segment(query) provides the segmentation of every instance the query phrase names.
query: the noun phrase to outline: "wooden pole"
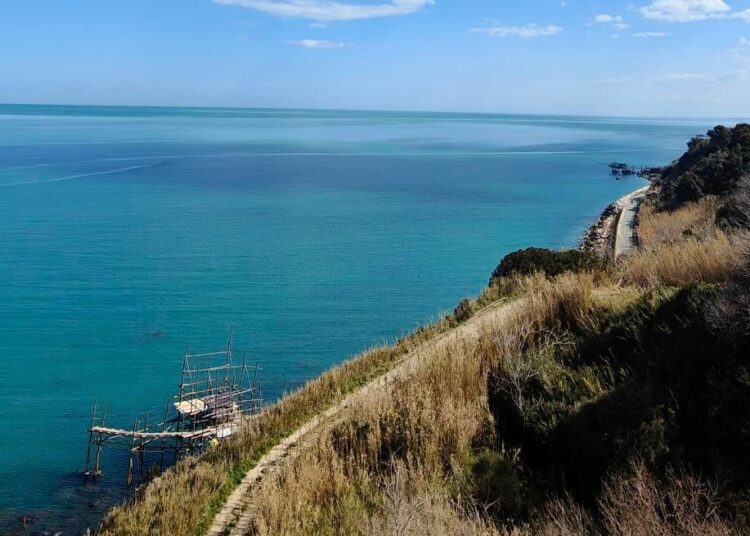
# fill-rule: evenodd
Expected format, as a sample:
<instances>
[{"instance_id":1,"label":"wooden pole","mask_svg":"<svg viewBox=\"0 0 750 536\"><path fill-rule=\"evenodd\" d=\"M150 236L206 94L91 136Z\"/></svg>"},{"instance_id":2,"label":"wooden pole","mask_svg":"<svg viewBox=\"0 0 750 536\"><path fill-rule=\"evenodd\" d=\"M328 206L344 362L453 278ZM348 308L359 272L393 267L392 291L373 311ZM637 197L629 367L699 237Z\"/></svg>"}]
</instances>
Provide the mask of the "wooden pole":
<instances>
[{"instance_id":1,"label":"wooden pole","mask_svg":"<svg viewBox=\"0 0 750 536\"><path fill-rule=\"evenodd\" d=\"M95 460L94 477L101 475L100 464L102 445L103 441L101 432L99 433L96 441L97 446ZM107 407L105 406L103 411L101 424L103 428L105 425L107 413Z\"/></svg>"},{"instance_id":2,"label":"wooden pole","mask_svg":"<svg viewBox=\"0 0 750 536\"><path fill-rule=\"evenodd\" d=\"M93 438L93 434L92 430L95 425L95 421L97 408L97 403L95 400L93 407L91 423L89 430L89 435L84 474L88 474L90 461L91 450Z\"/></svg>"},{"instance_id":3,"label":"wooden pole","mask_svg":"<svg viewBox=\"0 0 750 536\"><path fill-rule=\"evenodd\" d=\"M179 388L179 402L183 401L184 377L186 369L188 366L188 346L186 348L183 361L183 365L181 373Z\"/></svg>"},{"instance_id":4,"label":"wooden pole","mask_svg":"<svg viewBox=\"0 0 750 536\"><path fill-rule=\"evenodd\" d=\"M139 448L139 456L138 479L138 483L142 482L142 478L145 461L145 439L146 438L142 437L140 442L141 444ZM144 420L143 431L146 432L148 431L148 415L147 412L144 416Z\"/></svg>"},{"instance_id":5,"label":"wooden pole","mask_svg":"<svg viewBox=\"0 0 750 536\"><path fill-rule=\"evenodd\" d=\"M239 405L241 414L246 410L245 403L245 391L244 393L245 386L248 381L247 374L246 376L247 368L247 352L243 352L243 359L239 385L240 397ZM234 381L236 382L236 378ZM252 399L252 392L251 397Z\"/></svg>"},{"instance_id":6,"label":"wooden pole","mask_svg":"<svg viewBox=\"0 0 750 536\"><path fill-rule=\"evenodd\" d=\"M133 476L134 460L134 451L135 447L136 433L138 426L138 422L136 419L133 424L133 430L131 440L129 463L127 477L126 482L126 486L129 487L132 485Z\"/></svg>"},{"instance_id":7,"label":"wooden pole","mask_svg":"<svg viewBox=\"0 0 750 536\"><path fill-rule=\"evenodd\" d=\"M169 407L169 398L166 401L163 420L162 427L162 434L166 431L167 422ZM160 459L160 470L164 471L164 465L165 443L164 438L162 438L160 444L161 448Z\"/></svg>"}]
</instances>

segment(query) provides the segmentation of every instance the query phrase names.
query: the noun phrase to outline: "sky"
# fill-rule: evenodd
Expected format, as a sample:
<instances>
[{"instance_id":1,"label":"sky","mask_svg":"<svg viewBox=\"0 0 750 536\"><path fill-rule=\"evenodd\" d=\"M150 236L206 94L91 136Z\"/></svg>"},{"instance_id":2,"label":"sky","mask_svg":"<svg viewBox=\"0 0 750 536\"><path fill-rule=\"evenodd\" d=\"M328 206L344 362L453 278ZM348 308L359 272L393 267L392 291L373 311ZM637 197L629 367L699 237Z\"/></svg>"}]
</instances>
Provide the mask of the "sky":
<instances>
[{"instance_id":1,"label":"sky","mask_svg":"<svg viewBox=\"0 0 750 536\"><path fill-rule=\"evenodd\" d=\"M750 0L159 0L2 0L0 8L0 103L149 105L398 110L673 117L750 117Z\"/></svg>"}]
</instances>

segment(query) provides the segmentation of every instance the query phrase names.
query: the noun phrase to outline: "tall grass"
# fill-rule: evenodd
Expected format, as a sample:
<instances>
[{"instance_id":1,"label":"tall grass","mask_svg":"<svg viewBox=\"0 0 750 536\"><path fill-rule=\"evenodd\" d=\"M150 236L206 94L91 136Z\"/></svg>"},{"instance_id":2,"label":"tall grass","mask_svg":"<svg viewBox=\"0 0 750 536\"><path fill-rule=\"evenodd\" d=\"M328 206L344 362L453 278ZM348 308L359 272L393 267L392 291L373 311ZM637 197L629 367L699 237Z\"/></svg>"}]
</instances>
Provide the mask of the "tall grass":
<instances>
[{"instance_id":1,"label":"tall grass","mask_svg":"<svg viewBox=\"0 0 750 536\"><path fill-rule=\"evenodd\" d=\"M674 478L666 485L659 484L652 474L642 465L635 463L629 472L619 473L609 478L604 484L602 493L598 501L598 519L571 500L553 500L548 504L544 515L529 532L546 536L592 536L600 534L615 536L726 536L739 535L737 529L719 516L719 503L716 489L692 475L686 473Z\"/></svg>"},{"instance_id":2,"label":"tall grass","mask_svg":"<svg viewBox=\"0 0 750 536\"><path fill-rule=\"evenodd\" d=\"M644 205L638 213L638 231L639 245L641 249L652 250L661 246L679 244L689 237L693 237L699 240L712 237L716 228L715 223L717 210L719 205L718 199L714 197L706 197L696 202L688 204L674 211L661 211L652 205Z\"/></svg>"},{"instance_id":3,"label":"tall grass","mask_svg":"<svg viewBox=\"0 0 750 536\"><path fill-rule=\"evenodd\" d=\"M681 286L725 281L737 268L742 258L740 244L744 239L739 235L730 236L721 231L716 224L716 215L720 200L714 197L706 197L672 211L659 210L653 205L644 205L638 215L639 250L621 262L619 268L619 275L625 283L644 288L658 286Z\"/></svg>"},{"instance_id":4,"label":"tall grass","mask_svg":"<svg viewBox=\"0 0 750 536\"><path fill-rule=\"evenodd\" d=\"M521 281L525 296L504 310L463 329L460 336L422 352L412 371L382 389L366 391L354 398L345 416L319 436L312 445L275 476L267 479L253 500L254 534L501 534L485 513L489 510L503 510L504 504L477 504L471 497L472 482L467 470L478 450L497 446L492 416L488 407L488 377L495 370L518 370L528 358L531 348L543 348L547 343L540 333L560 333L570 324L590 324L596 304L591 274L567 275L552 280L536 275ZM515 377L521 392L528 377Z\"/></svg>"},{"instance_id":5,"label":"tall grass","mask_svg":"<svg viewBox=\"0 0 750 536\"><path fill-rule=\"evenodd\" d=\"M380 390L368 391L355 399L345 417L315 440L313 445L275 477L267 479L254 501L254 532L258 534L423 534L426 527L434 529L436 534L466 533L475 534L489 533L489 526L477 516L461 516L453 513L448 488L459 485L461 467L466 465L474 444L491 429L481 362L473 357L476 342L470 337L456 340L445 347L432 348L421 356L419 366L409 375Z\"/></svg>"},{"instance_id":6,"label":"tall grass","mask_svg":"<svg viewBox=\"0 0 750 536\"><path fill-rule=\"evenodd\" d=\"M113 509L103 521L99 534L117 536L141 536L145 534L157 536L190 536L204 533L217 511L248 470L254 466L263 454L310 419L371 380L386 372L411 350L451 328L452 322L446 317L434 324L418 330L395 345L376 348L333 369L289 395L252 420L229 440L205 455L183 459L162 476L139 492L133 500Z\"/></svg>"},{"instance_id":7,"label":"tall grass","mask_svg":"<svg viewBox=\"0 0 750 536\"><path fill-rule=\"evenodd\" d=\"M737 236L731 237L716 230L714 234L701 240L690 238L676 244L660 245L653 249L639 251L624 259L620 266L623 282L641 287L666 286L684 286L694 284L722 282L727 280L740 266L742 259L740 244L742 238Z\"/></svg>"},{"instance_id":8,"label":"tall grass","mask_svg":"<svg viewBox=\"0 0 750 536\"><path fill-rule=\"evenodd\" d=\"M519 395L516 403L521 411L529 414L540 401L527 397L529 385L545 385L553 397L565 389L564 367L549 349L565 343L565 334L571 330L596 329L600 318L641 294L626 290L621 300L614 299L612 293L595 290L590 274L564 275L554 280L534 275L522 281L523 298L508 307L504 314L490 315L474 329L464 329L461 337L428 349L409 373L383 389L366 391L354 398L348 412L317 436L302 454L265 481L252 500L253 520L252 534L265 535L347 534L402 535L476 534L525 536L535 534L566 536L604 534L631 535L732 534L732 527L718 517L712 489L687 476L664 489L644 468L636 465L631 473L612 477L605 485L595 515L570 501L553 501L538 520L528 525L497 524L489 512L503 511L505 496L499 495L490 503L478 502L473 493L473 477L468 469L477 453L500 446L488 404L489 375L503 375ZM592 401L604 393L604 388L582 372L576 392Z\"/></svg>"}]
</instances>

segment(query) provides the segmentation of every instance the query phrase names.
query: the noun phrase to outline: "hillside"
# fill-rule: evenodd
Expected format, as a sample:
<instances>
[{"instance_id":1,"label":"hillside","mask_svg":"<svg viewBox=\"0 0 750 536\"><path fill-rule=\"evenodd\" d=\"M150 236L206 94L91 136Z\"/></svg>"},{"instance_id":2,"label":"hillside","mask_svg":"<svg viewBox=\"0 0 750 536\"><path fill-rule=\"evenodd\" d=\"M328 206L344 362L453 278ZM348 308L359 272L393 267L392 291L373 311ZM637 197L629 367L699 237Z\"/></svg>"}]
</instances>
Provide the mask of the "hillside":
<instances>
[{"instance_id":1,"label":"hillside","mask_svg":"<svg viewBox=\"0 0 750 536\"><path fill-rule=\"evenodd\" d=\"M202 457L184 460L139 492L135 500L110 512L100 532L109 535L195 535L209 532L240 534L431 534L550 534L730 534L750 531L750 315L750 271L746 255L749 219L750 125L717 128L689 143L687 152L656 179L638 219L639 251L612 263L583 252L558 253L532 249L509 256L498 266L481 297L463 301L454 313L391 346L373 349L319 378L266 411L239 434Z\"/></svg>"}]
</instances>

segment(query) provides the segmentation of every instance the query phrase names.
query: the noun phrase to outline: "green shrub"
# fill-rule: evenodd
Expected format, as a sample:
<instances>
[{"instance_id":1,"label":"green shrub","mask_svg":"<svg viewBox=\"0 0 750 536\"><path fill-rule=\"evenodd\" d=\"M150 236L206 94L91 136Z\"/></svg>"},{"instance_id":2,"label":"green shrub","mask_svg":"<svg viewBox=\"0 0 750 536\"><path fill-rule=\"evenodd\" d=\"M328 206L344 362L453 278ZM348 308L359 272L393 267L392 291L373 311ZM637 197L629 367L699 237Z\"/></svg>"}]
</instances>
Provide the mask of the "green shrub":
<instances>
[{"instance_id":1,"label":"green shrub","mask_svg":"<svg viewBox=\"0 0 750 536\"><path fill-rule=\"evenodd\" d=\"M495 516L505 518L518 519L524 516L529 506L530 494L522 474L514 462L502 453L493 451L483 451L477 455L470 465L470 478L472 495L475 500Z\"/></svg>"},{"instance_id":2,"label":"green shrub","mask_svg":"<svg viewBox=\"0 0 750 536\"><path fill-rule=\"evenodd\" d=\"M738 184L734 193L726 199L717 212L717 222L724 230L743 229L750 229L750 176L745 176Z\"/></svg>"},{"instance_id":3,"label":"green shrub","mask_svg":"<svg viewBox=\"0 0 750 536\"><path fill-rule=\"evenodd\" d=\"M516 251L505 256L491 275L490 284L498 278L516 275L528 275L539 272L543 272L550 278L566 272L574 272L591 271L603 268L606 264L606 259L592 252L576 250L565 250L557 251L541 248L531 248Z\"/></svg>"},{"instance_id":4,"label":"green shrub","mask_svg":"<svg viewBox=\"0 0 750 536\"><path fill-rule=\"evenodd\" d=\"M739 124L733 128L718 126L708 132L706 137L695 137L688 144L688 150L675 162L664 169L661 180L662 201L668 206L678 206L684 203L693 201L705 195L718 195L731 194L742 177L750 172L750 124Z\"/></svg>"},{"instance_id":5,"label":"green shrub","mask_svg":"<svg viewBox=\"0 0 750 536\"><path fill-rule=\"evenodd\" d=\"M702 178L691 172L687 172L678 179L675 192L679 203L682 204L698 200L705 195L703 190L705 185Z\"/></svg>"},{"instance_id":6,"label":"green shrub","mask_svg":"<svg viewBox=\"0 0 750 536\"><path fill-rule=\"evenodd\" d=\"M474 300L468 299L463 299L454 310L454 318L456 322L461 323L469 319L473 315L476 310L476 304Z\"/></svg>"}]
</instances>

